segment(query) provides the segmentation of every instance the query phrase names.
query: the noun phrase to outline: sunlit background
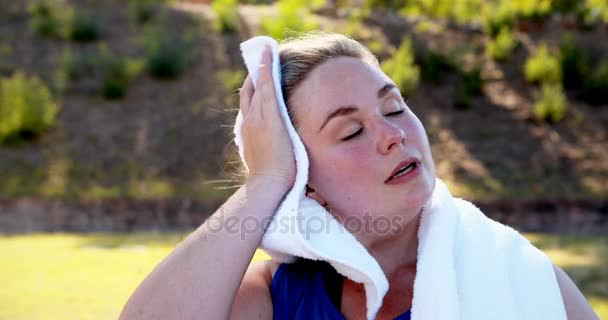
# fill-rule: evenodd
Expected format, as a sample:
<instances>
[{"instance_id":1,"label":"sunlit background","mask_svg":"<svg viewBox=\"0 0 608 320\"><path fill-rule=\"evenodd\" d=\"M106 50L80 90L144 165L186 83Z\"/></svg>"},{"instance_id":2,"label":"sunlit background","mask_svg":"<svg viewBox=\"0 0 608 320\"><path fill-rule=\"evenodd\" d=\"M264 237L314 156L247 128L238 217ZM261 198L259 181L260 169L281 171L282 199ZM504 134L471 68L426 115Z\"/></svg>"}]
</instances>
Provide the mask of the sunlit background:
<instances>
[{"instance_id":1,"label":"sunlit background","mask_svg":"<svg viewBox=\"0 0 608 320\"><path fill-rule=\"evenodd\" d=\"M446 181L452 192L481 206L487 215L518 229L572 277L602 319L608 319L608 0L431 0L269 1L57 0L27 1L0 0L0 254L0 319L115 319L134 288L187 234L199 225L243 182L232 139L232 127L237 110L237 92L246 74L240 56L239 43L255 35L269 35L280 40L295 31L322 30L347 34L367 45L380 59L384 71L398 84L409 106L422 119L430 139L438 176ZM255 259L268 258L260 250Z\"/></svg>"}]
</instances>

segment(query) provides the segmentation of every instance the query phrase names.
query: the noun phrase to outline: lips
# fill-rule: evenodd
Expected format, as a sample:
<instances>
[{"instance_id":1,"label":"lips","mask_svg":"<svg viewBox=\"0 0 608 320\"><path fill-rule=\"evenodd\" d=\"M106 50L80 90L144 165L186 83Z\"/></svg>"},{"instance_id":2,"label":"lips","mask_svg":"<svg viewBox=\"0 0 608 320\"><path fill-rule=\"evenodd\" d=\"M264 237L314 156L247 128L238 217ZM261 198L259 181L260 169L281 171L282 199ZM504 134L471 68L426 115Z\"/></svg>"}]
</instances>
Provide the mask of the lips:
<instances>
[{"instance_id":1,"label":"lips","mask_svg":"<svg viewBox=\"0 0 608 320\"><path fill-rule=\"evenodd\" d=\"M404 168L405 168L411 165L419 166L421 161L417 158L411 157L399 163L394 169L391 173L389 177L385 180L385 183L389 181Z\"/></svg>"}]
</instances>

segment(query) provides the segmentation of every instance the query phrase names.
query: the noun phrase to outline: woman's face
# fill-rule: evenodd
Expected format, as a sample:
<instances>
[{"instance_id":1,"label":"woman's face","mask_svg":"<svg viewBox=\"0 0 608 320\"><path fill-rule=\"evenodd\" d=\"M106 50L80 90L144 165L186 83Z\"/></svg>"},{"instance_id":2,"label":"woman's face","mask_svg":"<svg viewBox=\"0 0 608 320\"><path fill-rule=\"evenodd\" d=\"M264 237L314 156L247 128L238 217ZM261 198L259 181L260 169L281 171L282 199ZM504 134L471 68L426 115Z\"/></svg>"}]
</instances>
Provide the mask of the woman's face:
<instances>
[{"instance_id":1,"label":"woman's face","mask_svg":"<svg viewBox=\"0 0 608 320\"><path fill-rule=\"evenodd\" d=\"M434 166L426 133L420 121L404 102L393 81L380 70L357 59L348 57L340 57L331 59L315 68L303 82L295 89L291 100L292 110L299 126L298 131L308 152L310 160L310 175L308 184L322 201L326 201L333 215L342 222L348 217L355 218L368 217L372 219L380 217L391 218L398 217L410 221L431 196L435 183ZM413 169L401 177L387 181L394 171L409 164Z\"/></svg>"}]
</instances>

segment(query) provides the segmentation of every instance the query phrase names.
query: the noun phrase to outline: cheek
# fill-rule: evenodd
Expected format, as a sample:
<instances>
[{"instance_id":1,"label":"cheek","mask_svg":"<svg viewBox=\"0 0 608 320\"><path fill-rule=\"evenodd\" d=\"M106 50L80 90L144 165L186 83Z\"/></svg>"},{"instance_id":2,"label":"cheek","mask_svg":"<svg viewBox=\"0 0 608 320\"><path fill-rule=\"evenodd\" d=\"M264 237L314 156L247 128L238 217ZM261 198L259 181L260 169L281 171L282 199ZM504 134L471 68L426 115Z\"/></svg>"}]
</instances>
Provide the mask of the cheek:
<instances>
[{"instance_id":1,"label":"cheek","mask_svg":"<svg viewBox=\"0 0 608 320\"><path fill-rule=\"evenodd\" d=\"M378 169L378 160L369 144L362 141L358 141L347 146L342 146L333 151L331 159L328 162L332 164L327 167L326 175L333 177L327 181L321 181L324 194L329 202L337 209L335 213L339 214L339 212L351 214L356 214L362 210L362 208L374 202L376 195L370 188L379 182L377 175Z\"/></svg>"},{"instance_id":2,"label":"cheek","mask_svg":"<svg viewBox=\"0 0 608 320\"><path fill-rule=\"evenodd\" d=\"M429 148L428 138L425 131L424 127L418 118L413 114L411 114L411 117L405 120L403 124L404 129L408 138L409 142L415 145L421 152L426 153L425 149Z\"/></svg>"},{"instance_id":3,"label":"cheek","mask_svg":"<svg viewBox=\"0 0 608 320\"><path fill-rule=\"evenodd\" d=\"M414 144L415 148L421 152L423 157L423 161L425 165L430 171L433 176L434 174L434 163L432 158L430 145L428 139L426 132L421 122L415 117L415 121L412 122L408 128L409 131L410 143Z\"/></svg>"},{"instance_id":4,"label":"cheek","mask_svg":"<svg viewBox=\"0 0 608 320\"><path fill-rule=\"evenodd\" d=\"M351 143L349 144L336 147L332 150L323 152L317 155L311 155L310 169L311 175L311 180L328 201L341 201L341 199L352 200L361 198L362 191L365 186L369 186L371 178L371 174L375 171L373 166L378 164L373 160L373 154L370 149L369 144L363 143Z\"/></svg>"},{"instance_id":5,"label":"cheek","mask_svg":"<svg viewBox=\"0 0 608 320\"><path fill-rule=\"evenodd\" d=\"M311 171L315 172L315 177L320 179L319 182L324 183L326 180L332 184L342 184L342 187L348 186L349 183L353 183L364 178L365 174L371 172L374 163L373 159L373 155L370 151L369 145L365 143L351 143L353 144L339 146L328 152L322 153L321 157L317 157L311 161Z\"/></svg>"}]
</instances>

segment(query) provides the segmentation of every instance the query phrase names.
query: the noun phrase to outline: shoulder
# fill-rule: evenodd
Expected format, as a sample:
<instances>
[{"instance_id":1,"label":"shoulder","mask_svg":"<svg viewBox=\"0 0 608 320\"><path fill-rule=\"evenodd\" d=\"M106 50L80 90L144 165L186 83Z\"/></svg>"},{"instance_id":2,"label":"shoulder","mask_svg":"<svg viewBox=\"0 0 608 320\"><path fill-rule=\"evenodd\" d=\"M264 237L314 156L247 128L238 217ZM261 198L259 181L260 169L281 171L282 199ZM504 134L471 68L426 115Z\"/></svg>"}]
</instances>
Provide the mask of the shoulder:
<instances>
[{"instance_id":1,"label":"shoulder","mask_svg":"<svg viewBox=\"0 0 608 320\"><path fill-rule=\"evenodd\" d=\"M248 268L235 297L231 310L231 315L230 319L272 319L272 300L270 290L270 285L272 281L272 277L279 266L279 263L270 260L253 262Z\"/></svg>"},{"instance_id":2,"label":"shoulder","mask_svg":"<svg viewBox=\"0 0 608 320\"><path fill-rule=\"evenodd\" d=\"M560 267L553 265L557 281L559 286L566 311L568 320L581 319L595 319L599 320L599 318L595 313L581 292L570 278Z\"/></svg>"}]
</instances>

